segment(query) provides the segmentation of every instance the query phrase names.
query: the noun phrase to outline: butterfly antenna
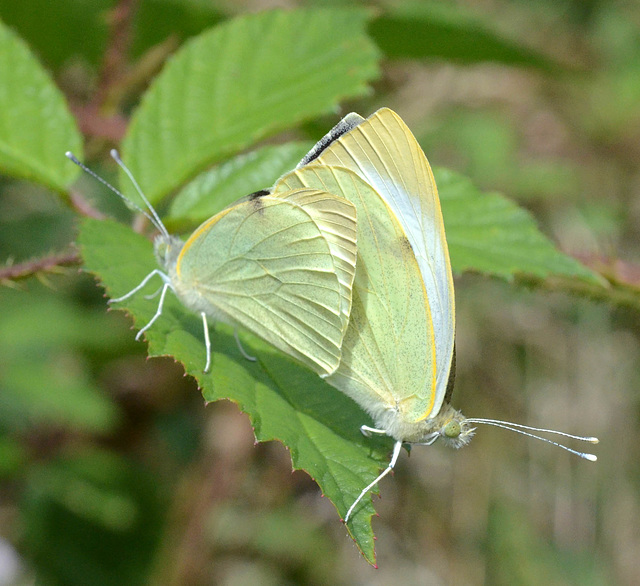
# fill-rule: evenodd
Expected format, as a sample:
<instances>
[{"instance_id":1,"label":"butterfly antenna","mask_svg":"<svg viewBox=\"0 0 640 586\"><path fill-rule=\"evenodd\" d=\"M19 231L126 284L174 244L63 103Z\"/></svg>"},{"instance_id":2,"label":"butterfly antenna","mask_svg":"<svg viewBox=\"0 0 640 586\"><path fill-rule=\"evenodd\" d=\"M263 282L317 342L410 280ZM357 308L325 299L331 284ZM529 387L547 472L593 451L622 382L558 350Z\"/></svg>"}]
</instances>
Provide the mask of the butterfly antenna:
<instances>
[{"instance_id":1,"label":"butterfly antenna","mask_svg":"<svg viewBox=\"0 0 640 586\"><path fill-rule=\"evenodd\" d=\"M156 211L144 194L139 184L129 169L124 163L120 157L118 151L115 149L111 149L110 154L114 160L128 176L141 198L149 210L155 220L151 220L155 227L160 231L168 238L169 234ZM147 217L150 217L146 214Z\"/></svg>"},{"instance_id":2,"label":"butterfly antenna","mask_svg":"<svg viewBox=\"0 0 640 586\"><path fill-rule=\"evenodd\" d=\"M104 185L123 200L127 205L132 207L137 211L145 216L158 230L164 234L167 233L166 229L162 223L158 224L154 218L127 197L120 191L85 165L71 152L67 151L64 155L81 168L85 172Z\"/></svg>"},{"instance_id":3,"label":"butterfly antenna","mask_svg":"<svg viewBox=\"0 0 640 586\"><path fill-rule=\"evenodd\" d=\"M592 443L599 443L599 438L578 436L554 430L539 428L498 420L478 418L470 418L465 421L475 424L485 424L509 430L556 446L589 461L596 461L598 457L593 454L577 451L557 442L551 440L540 436L525 430L554 434L569 438Z\"/></svg>"}]
</instances>

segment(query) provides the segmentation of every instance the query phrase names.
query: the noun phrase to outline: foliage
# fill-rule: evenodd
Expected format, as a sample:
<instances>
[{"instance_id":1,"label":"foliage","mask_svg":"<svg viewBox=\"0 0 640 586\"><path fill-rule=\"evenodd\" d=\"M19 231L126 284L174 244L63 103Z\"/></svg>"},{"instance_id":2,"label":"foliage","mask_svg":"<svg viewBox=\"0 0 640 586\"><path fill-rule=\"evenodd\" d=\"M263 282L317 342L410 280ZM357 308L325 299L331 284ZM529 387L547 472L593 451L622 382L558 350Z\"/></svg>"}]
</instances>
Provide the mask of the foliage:
<instances>
[{"instance_id":1,"label":"foliage","mask_svg":"<svg viewBox=\"0 0 640 586\"><path fill-rule=\"evenodd\" d=\"M270 10L234 16L207 3L142 1L136 14L127 14L127 2L118 6L130 37L124 41L86 3L58 2L48 17L66 30L73 11L74 30L99 31L83 53L76 34L61 35L57 44L42 42L51 32L35 17L44 5L41 0L0 3L0 76L0 170L3 174L0 241L8 261L1 282L21 288L0 290L0 477L15 487L16 528L0 535L14 543L39 581L58 584L114 584L151 582L173 558L172 583L205 582L207 562L197 559L198 576L171 541L178 539L176 503L184 496L198 530L224 544L231 533L204 527L196 511L216 508L201 498L198 470L208 458L202 406L182 397L175 369L155 358L146 368L121 312L107 313L90 277L55 273L79 260L70 243L77 242L84 269L96 276L110 298L130 291L156 266L150 241L123 223L105 219L98 207L124 219L112 196L84 179L77 186L78 169L62 157L67 149L83 159L81 127L89 165L112 178L116 174L106 155L115 132L126 163L171 230L186 233L239 197L275 183L338 118L337 108L346 103L364 116L385 103L404 113L393 73L411 67L439 68L492 67L586 89L600 122L584 123L598 147L637 116L640 94L638 78L626 70L617 76L593 72L594 85L572 77L585 66L505 35L491 20L437 3L404 6L381 13L353 7ZM387 464L390 440L362 437L358 427L371 421L354 403L318 378L249 334L240 332L242 345L258 362L244 360L228 327L215 326L212 373L205 374L201 321L170 297L162 316L146 334L149 356L172 356L196 382L207 404L228 398L249 416L257 441L279 440L289 449L294 469L307 471L342 516L361 490ZM490 188L492 179L474 172L475 162L498 152L500 141L485 141L481 131L511 136L492 115L465 110L467 140L460 134L434 133L435 128L455 128L457 112L444 111L438 121L416 120L416 135L458 171L435 167L454 272L473 272L512 282L638 306L638 282L614 264L580 254L580 260L563 252L536 225L545 221L556 182L550 181L549 194L531 204L531 194L514 177L512 157L494 182L516 197L524 191L531 212ZM535 583L536 574L549 580L562 566L528 529L523 538L545 551L538 565L525 570L518 565L489 568L496 580ZM276 540L265 538L302 521L288 512L267 517L258 525L265 534L240 539L272 562L284 555ZM372 503L347 529L366 560L375 565ZM127 311L138 329L152 318L158 302L144 298L158 283L116 307ZM318 580L318 562L294 549L289 580ZM623 81L627 80L623 111L616 117L599 106ZM510 542L492 524L487 556L502 557ZM336 545L321 538L304 542L332 556ZM180 45L157 74L154 64L172 49L164 34ZM154 387L134 400L114 388ZM89 81L98 60L110 50L94 89ZM117 187L135 199L132 183L120 172ZM607 571L599 568L580 580L605 583ZM618 31L625 24L602 8L601 18ZM588 217L602 218L587 200L575 205ZM563 237L562 213L544 227ZM570 183L579 173L565 174L569 197L582 191ZM508 515L507 508L492 508L492 520ZM157 364L158 375L148 380L142 372ZM247 501L259 500L263 489L257 484ZM518 531L508 516L503 522L511 535ZM80 106L81 97L94 92L94 101ZM629 33L628 52L635 51L635 38ZM594 230L610 230L617 217L612 220ZM619 167L631 165L622 155Z\"/></svg>"}]
</instances>

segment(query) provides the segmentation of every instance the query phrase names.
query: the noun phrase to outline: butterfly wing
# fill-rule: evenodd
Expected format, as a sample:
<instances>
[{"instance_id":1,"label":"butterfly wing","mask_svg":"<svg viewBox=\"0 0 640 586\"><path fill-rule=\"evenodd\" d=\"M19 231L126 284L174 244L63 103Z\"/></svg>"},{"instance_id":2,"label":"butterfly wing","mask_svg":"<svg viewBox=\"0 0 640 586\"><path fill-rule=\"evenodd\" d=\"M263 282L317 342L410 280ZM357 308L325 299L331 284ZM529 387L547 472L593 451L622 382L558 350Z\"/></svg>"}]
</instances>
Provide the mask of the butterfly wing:
<instances>
[{"instance_id":1,"label":"butterfly wing","mask_svg":"<svg viewBox=\"0 0 640 586\"><path fill-rule=\"evenodd\" d=\"M294 193L283 199L266 196L246 200L219 213L199 227L185 244L177 261L172 281L177 294L186 305L195 311L203 311L214 318L243 326L322 375L333 373L340 362L342 341L346 327L344 293L327 240L309 210L313 209L315 214L323 213L332 194L311 193L306 189L298 198ZM347 225L355 235L355 209L346 202L338 207L339 223ZM355 259L355 239L351 247Z\"/></svg>"},{"instance_id":2,"label":"butterfly wing","mask_svg":"<svg viewBox=\"0 0 640 586\"><path fill-rule=\"evenodd\" d=\"M455 313L453 281L441 210L436 186L430 166L421 148L410 130L398 115L389 109L383 107L363 122L355 115L347 115L346 132L342 132L341 122L336 128L337 132L330 132L303 160L310 159L310 165L337 165L351 169L373 187L388 204L398 219L415 254L427 293L435 335L437 381L434 414L438 412L445 396L453 352L455 329ZM338 138L330 140L332 134Z\"/></svg>"},{"instance_id":3,"label":"butterfly wing","mask_svg":"<svg viewBox=\"0 0 640 586\"><path fill-rule=\"evenodd\" d=\"M435 399L435 349L432 324L426 292L415 256L402 227L388 205L372 187L348 169L309 164L285 176L275 185L273 194L308 187L333 193L351 201L357 209L358 250L351 316L342 347L342 359L337 371L326 380L359 403L378 421L384 413L399 414L407 423L424 419L432 412Z\"/></svg>"},{"instance_id":4,"label":"butterfly wing","mask_svg":"<svg viewBox=\"0 0 640 586\"><path fill-rule=\"evenodd\" d=\"M311 216L320 230L326 241L333 259L335 271L339 281L342 299L341 304L341 318L343 335L347 328L352 302L352 288L355 275L357 242L356 237L356 209L348 200L326 192L313 189L301 189L279 192L278 197L298 204Z\"/></svg>"}]
</instances>

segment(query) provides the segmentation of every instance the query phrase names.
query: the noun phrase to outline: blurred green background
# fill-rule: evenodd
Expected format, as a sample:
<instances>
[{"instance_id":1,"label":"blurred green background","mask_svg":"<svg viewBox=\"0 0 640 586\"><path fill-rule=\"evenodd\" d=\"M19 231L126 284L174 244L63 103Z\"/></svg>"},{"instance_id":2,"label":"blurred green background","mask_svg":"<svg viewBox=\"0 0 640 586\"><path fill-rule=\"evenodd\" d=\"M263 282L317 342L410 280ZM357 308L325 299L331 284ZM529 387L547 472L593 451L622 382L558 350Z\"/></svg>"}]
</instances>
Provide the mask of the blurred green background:
<instances>
[{"instance_id":1,"label":"blurred green background","mask_svg":"<svg viewBox=\"0 0 640 586\"><path fill-rule=\"evenodd\" d=\"M485 190L500 191L531 211L542 229L564 251L616 281L618 294L605 301L567 295L550 284L508 283L473 274L457 275L457 382L453 403L469 417L491 417L600 437L596 465L549 446L485 426L468 448L455 452L437 444L402 455L393 478L383 481L375 524L379 570L362 560L331 505L305 473L292 473L289 453L278 443L255 445L249 419L228 402L205 405L195 384L171 358L145 360L145 344L135 342L130 320L122 312L108 311L101 289L75 265L25 279L6 278L0 291L0 584L389 584L401 579L406 584L636 584L640 582L640 423L638 418L640 271L640 5L622 0L461 0L457 2L245 2L190 0L90 1L0 0L0 19L23 37L64 93L85 137L86 157L98 171L108 149L118 145L137 100L164 61L185 39L235 15L281 6L347 5L372 7L369 33L382 52L382 74L368 97L347 104L335 117L308 124L301 138L316 140L343 114L354 109L365 116L384 104L396 110L415 132L432 164L460 171ZM7 267L66 250L75 237L75 215L45 188L0 176L0 258ZM109 197L99 207L108 212Z\"/></svg>"}]
</instances>

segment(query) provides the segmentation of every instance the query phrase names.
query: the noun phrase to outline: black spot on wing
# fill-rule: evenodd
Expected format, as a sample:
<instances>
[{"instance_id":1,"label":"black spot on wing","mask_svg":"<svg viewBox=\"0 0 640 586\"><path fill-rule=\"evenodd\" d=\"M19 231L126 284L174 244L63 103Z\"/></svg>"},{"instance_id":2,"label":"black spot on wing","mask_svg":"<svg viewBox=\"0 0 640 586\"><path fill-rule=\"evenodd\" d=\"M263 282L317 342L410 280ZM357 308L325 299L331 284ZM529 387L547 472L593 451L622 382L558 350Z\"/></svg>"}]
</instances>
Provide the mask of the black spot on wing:
<instances>
[{"instance_id":1,"label":"black spot on wing","mask_svg":"<svg viewBox=\"0 0 640 586\"><path fill-rule=\"evenodd\" d=\"M254 192L246 196L246 200L252 201L268 195L272 192L271 191L267 189L263 189Z\"/></svg>"},{"instance_id":2,"label":"black spot on wing","mask_svg":"<svg viewBox=\"0 0 640 586\"><path fill-rule=\"evenodd\" d=\"M323 137L315 145L296 167L299 168L311 162L319 157L331 144L342 136L350 131L365 120L354 112L346 116Z\"/></svg>"},{"instance_id":3,"label":"black spot on wing","mask_svg":"<svg viewBox=\"0 0 640 586\"><path fill-rule=\"evenodd\" d=\"M399 238L399 243L403 250L407 252L413 253L413 248L408 238L404 234Z\"/></svg>"}]
</instances>

